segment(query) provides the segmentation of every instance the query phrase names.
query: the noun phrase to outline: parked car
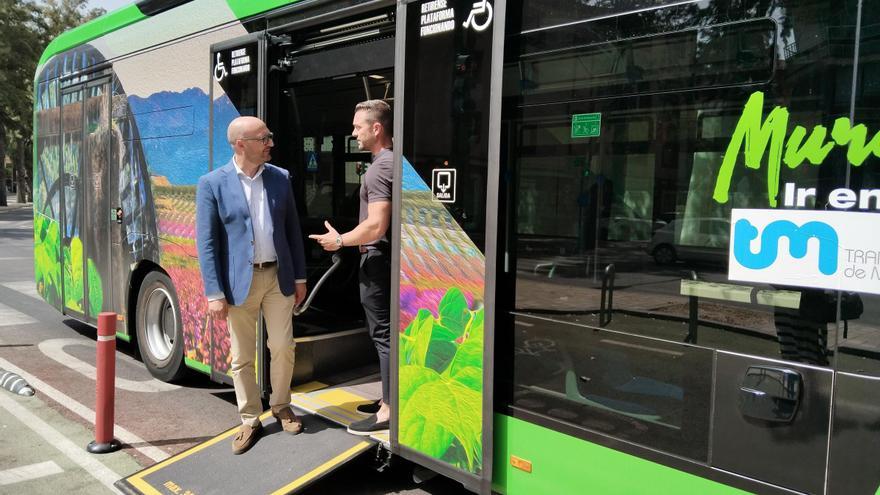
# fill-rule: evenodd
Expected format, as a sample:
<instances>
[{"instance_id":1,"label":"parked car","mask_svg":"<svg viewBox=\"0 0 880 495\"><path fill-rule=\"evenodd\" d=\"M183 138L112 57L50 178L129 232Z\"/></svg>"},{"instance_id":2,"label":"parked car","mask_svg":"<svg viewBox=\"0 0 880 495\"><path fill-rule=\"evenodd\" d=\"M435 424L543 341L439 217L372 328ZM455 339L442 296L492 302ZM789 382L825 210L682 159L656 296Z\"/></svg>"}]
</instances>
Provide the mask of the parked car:
<instances>
[{"instance_id":1,"label":"parked car","mask_svg":"<svg viewBox=\"0 0 880 495\"><path fill-rule=\"evenodd\" d=\"M727 264L730 229L730 220L725 218L689 218L681 217L672 220L662 227L655 231L647 248L648 253L652 255L657 264L669 264L679 261L691 261Z\"/></svg>"}]
</instances>

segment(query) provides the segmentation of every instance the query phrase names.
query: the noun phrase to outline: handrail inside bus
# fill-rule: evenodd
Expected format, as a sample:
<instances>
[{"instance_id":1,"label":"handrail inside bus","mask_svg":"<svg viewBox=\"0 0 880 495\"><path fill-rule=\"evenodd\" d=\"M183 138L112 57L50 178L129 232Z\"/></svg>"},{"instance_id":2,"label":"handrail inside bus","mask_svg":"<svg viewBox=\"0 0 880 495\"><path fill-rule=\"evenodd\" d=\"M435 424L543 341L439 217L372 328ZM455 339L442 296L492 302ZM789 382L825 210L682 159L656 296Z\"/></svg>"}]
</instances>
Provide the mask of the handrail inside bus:
<instances>
[{"instance_id":1,"label":"handrail inside bus","mask_svg":"<svg viewBox=\"0 0 880 495\"><path fill-rule=\"evenodd\" d=\"M614 281L616 269L615 264L612 263L606 266L602 281L601 292L601 297L599 317L599 326L604 327L610 323L613 317L613 301Z\"/></svg>"},{"instance_id":2,"label":"handrail inside bus","mask_svg":"<svg viewBox=\"0 0 880 495\"><path fill-rule=\"evenodd\" d=\"M322 276L315 285L305 302L294 308L293 313L296 316L300 315L308 309L315 295L325 281L338 267L341 263L342 259L339 253L333 253L332 258L333 264Z\"/></svg>"}]
</instances>

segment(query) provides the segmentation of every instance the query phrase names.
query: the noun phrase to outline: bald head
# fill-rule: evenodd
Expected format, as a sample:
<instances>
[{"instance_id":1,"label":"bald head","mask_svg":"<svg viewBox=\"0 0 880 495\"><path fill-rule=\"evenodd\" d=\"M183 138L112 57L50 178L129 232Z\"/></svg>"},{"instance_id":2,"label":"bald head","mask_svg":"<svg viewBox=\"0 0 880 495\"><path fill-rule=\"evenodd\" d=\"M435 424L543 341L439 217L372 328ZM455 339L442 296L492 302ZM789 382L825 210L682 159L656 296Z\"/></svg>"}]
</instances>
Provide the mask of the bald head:
<instances>
[{"instance_id":1,"label":"bald head","mask_svg":"<svg viewBox=\"0 0 880 495\"><path fill-rule=\"evenodd\" d=\"M233 150L237 164L241 167L244 172L251 176L260 166L271 158L271 149L274 145L273 136L264 122L255 117L246 116L234 119L229 125L227 131L227 138Z\"/></svg>"},{"instance_id":2,"label":"bald head","mask_svg":"<svg viewBox=\"0 0 880 495\"><path fill-rule=\"evenodd\" d=\"M227 131L227 139L230 145L235 145L236 140L247 137L252 137L257 135L257 133L266 127L264 122L258 118L249 116L242 116L234 119L229 125Z\"/></svg>"}]
</instances>

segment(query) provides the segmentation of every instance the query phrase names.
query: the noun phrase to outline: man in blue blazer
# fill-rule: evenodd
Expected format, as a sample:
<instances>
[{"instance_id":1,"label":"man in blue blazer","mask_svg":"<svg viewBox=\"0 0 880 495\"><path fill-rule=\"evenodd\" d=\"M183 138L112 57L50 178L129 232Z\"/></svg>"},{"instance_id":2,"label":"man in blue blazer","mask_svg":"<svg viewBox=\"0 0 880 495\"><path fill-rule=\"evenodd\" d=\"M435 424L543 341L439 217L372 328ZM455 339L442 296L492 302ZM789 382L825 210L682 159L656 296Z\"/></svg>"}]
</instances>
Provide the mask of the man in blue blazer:
<instances>
[{"instance_id":1,"label":"man in blue blazer","mask_svg":"<svg viewBox=\"0 0 880 495\"><path fill-rule=\"evenodd\" d=\"M303 426L290 407L290 385L294 364L294 341L292 335L292 311L295 306L304 300L306 293L306 271L301 230L287 171L268 163L274 137L262 120L253 117L238 117L230 123L226 135L235 155L228 164L201 177L197 189L197 243L201 273L208 302L208 314L215 320L227 320L231 338L232 374L242 426L233 441L233 452L238 455L248 450L263 432L259 416L263 410L255 374L256 332L260 309L266 322L269 348L271 355L270 380L272 391L270 398L272 414L287 433L298 434Z\"/></svg>"}]
</instances>

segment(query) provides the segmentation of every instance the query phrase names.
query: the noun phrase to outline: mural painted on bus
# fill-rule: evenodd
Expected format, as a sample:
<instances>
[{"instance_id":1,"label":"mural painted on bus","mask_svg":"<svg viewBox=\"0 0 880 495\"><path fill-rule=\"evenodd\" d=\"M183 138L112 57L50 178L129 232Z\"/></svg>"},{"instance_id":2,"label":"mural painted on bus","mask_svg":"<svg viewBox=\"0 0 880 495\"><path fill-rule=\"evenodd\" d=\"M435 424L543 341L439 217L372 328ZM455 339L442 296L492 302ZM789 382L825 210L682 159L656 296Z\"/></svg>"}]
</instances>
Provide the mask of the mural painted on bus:
<instances>
[{"instance_id":1,"label":"mural painted on bus","mask_svg":"<svg viewBox=\"0 0 880 495\"><path fill-rule=\"evenodd\" d=\"M399 361L399 441L403 445L472 473L482 471L482 421L484 285L485 257L442 204L434 200L431 191L408 161L403 159L401 223Z\"/></svg>"}]
</instances>

